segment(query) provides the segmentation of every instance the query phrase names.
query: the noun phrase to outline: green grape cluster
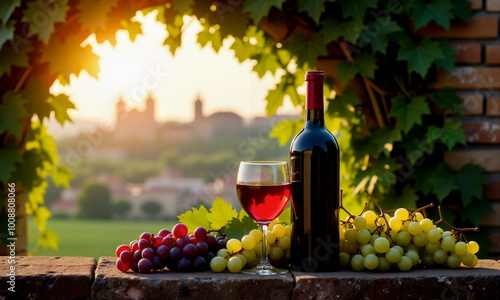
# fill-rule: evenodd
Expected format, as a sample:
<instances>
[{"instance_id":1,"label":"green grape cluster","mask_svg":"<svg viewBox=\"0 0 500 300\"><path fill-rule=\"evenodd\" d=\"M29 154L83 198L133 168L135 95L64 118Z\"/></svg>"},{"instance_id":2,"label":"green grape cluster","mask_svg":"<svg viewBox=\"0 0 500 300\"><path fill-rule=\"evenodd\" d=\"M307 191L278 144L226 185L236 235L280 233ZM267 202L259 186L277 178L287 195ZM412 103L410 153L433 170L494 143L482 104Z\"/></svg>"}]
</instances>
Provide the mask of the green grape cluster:
<instances>
[{"instance_id":1,"label":"green grape cluster","mask_svg":"<svg viewBox=\"0 0 500 300\"><path fill-rule=\"evenodd\" d=\"M245 268L250 268L258 265L262 251L262 234L258 229L254 229L240 239L228 239L225 249L220 249L215 257L211 260L210 265L213 272L221 272L227 269L234 274ZM270 263L276 266L288 265L290 260L291 232L291 225L282 225L277 217L268 225L267 238L267 253Z\"/></svg>"},{"instance_id":2,"label":"green grape cluster","mask_svg":"<svg viewBox=\"0 0 500 300\"><path fill-rule=\"evenodd\" d=\"M466 243L460 240L462 235L458 236L454 231L445 231L441 228L436 226L432 220L424 217L419 211L411 213L406 208L398 208L392 216L386 213L379 215L369 210L358 216L348 216L346 220L342 222L339 229L340 239L340 266L346 268L351 268L356 271L369 270L387 271L393 269L398 269L402 271L408 271L417 266L423 266L427 267L442 266L452 268L463 266L471 268L475 267L478 261L476 254L479 249L478 243L473 241Z\"/></svg>"}]
</instances>

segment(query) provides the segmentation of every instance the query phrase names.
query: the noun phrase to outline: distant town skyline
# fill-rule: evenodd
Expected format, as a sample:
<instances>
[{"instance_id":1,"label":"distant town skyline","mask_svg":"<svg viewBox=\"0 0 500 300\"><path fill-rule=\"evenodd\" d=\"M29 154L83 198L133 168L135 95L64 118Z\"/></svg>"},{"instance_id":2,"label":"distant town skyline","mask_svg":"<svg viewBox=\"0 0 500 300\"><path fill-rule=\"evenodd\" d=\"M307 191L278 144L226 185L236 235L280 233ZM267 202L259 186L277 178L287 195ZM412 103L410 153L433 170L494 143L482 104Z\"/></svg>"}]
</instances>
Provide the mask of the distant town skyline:
<instances>
[{"instance_id":1,"label":"distant town skyline","mask_svg":"<svg viewBox=\"0 0 500 300\"><path fill-rule=\"evenodd\" d=\"M211 114L221 111L228 111L236 113L244 118L248 118L265 115L267 90L274 88L278 74L274 77L269 73L262 79L251 69L256 62L246 61L240 64L226 42L217 54L209 45L203 48L196 42L197 34L202 28L197 20L185 20L188 25L184 29L182 44L173 58L163 42L167 34L164 25L156 21L156 12L151 13L145 16L139 11L135 19L142 23L143 34L137 36L134 42L130 41L128 32L120 30L117 34L117 44L114 48L110 43L97 44L94 37L89 38L87 42L93 47L93 51L101 57L99 79L93 78L83 71L78 78L73 74L69 85L62 86L56 82L52 88L53 92L65 91L76 106L77 110L70 110L69 115L79 120L98 122L114 123L116 114L115 107L119 98L123 96L127 107L142 109L149 92L158 100L155 115L159 122L173 121L190 122L193 118L192 109L193 101L200 95L204 100L206 113ZM279 111L286 113L297 111L289 101L285 99L285 107Z\"/></svg>"}]
</instances>

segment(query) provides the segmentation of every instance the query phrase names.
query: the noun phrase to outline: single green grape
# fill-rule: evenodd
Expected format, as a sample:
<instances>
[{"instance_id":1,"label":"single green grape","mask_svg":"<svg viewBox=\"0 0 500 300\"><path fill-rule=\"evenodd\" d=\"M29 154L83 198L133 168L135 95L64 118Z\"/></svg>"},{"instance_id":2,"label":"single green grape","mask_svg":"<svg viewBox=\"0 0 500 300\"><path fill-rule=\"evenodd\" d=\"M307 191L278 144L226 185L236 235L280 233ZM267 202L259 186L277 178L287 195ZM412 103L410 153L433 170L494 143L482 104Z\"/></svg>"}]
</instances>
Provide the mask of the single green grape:
<instances>
[{"instance_id":1,"label":"single green grape","mask_svg":"<svg viewBox=\"0 0 500 300\"><path fill-rule=\"evenodd\" d=\"M383 272L388 271L389 271L391 267L391 263L385 258L387 257L379 257L379 263L377 269L378 270Z\"/></svg>"},{"instance_id":2,"label":"single green grape","mask_svg":"<svg viewBox=\"0 0 500 300\"><path fill-rule=\"evenodd\" d=\"M426 253L425 252L422 256L421 260L423 265L427 267L430 267L435 266L436 263L434 259L433 255Z\"/></svg>"},{"instance_id":3,"label":"single green grape","mask_svg":"<svg viewBox=\"0 0 500 300\"><path fill-rule=\"evenodd\" d=\"M350 254L345 252L341 252L339 255L340 267L346 268L350 266L351 259L351 255Z\"/></svg>"},{"instance_id":4,"label":"single green grape","mask_svg":"<svg viewBox=\"0 0 500 300\"><path fill-rule=\"evenodd\" d=\"M278 261L282 258L284 253L283 254L283 249L277 246L273 246L270 251L269 256L272 260Z\"/></svg>"},{"instance_id":5,"label":"single green grape","mask_svg":"<svg viewBox=\"0 0 500 300\"><path fill-rule=\"evenodd\" d=\"M215 256L210 262L210 266L213 272L221 272L225 270L227 265L227 260L220 256Z\"/></svg>"},{"instance_id":6,"label":"single green grape","mask_svg":"<svg viewBox=\"0 0 500 300\"><path fill-rule=\"evenodd\" d=\"M441 238L441 234L439 230L437 229L432 229L427 233L428 241L433 243L438 242Z\"/></svg>"},{"instance_id":7,"label":"single green grape","mask_svg":"<svg viewBox=\"0 0 500 300\"><path fill-rule=\"evenodd\" d=\"M289 249L291 246L291 241L290 237L286 236L285 236L278 238L278 242L277 245L284 250Z\"/></svg>"},{"instance_id":8,"label":"single green grape","mask_svg":"<svg viewBox=\"0 0 500 300\"><path fill-rule=\"evenodd\" d=\"M345 252L352 254L353 254L357 253L358 249L358 245L357 242L350 242L346 244L345 248Z\"/></svg>"},{"instance_id":9,"label":"single green grape","mask_svg":"<svg viewBox=\"0 0 500 300\"><path fill-rule=\"evenodd\" d=\"M422 232L422 230L420 224L416 221L412 221L408 226L408 231L410 234L415 236L416 235Z\"/></svg>"},{"instance_id":10,"label":"single green grape","mask_svg":"<svg viewBox=\"0 0 500 300\"><path fill-rule=\"evenodd\" d=\"M421 214L423 213L418 212L416 213L415 214L415 219L417 222L421 222L424 218L425 217Z\"/></svg>"},{"instance_id":11,"label":"single green grape","mask_svg":"<svg viewBox=\"0 0 500 300\"><path fill-rule=\"evenodd\" d=\"M398 233L398 235L397 244L403 247L409 244L411 240L411 236L408 232L404 231L402 231Z\"/></svg>"},{"instance_id":12,"label":"single green grape","mask_svg":"<svg viewBox=\"0 0 500 300\"><path fill-rule=\"evenodd\" d=\"M457 255L461 256L466 254L467 252L467 244L464 242L460 241L455 244L455 250L454 250Z\"/></svg>"},{"instance_id":13,"label":"single green grape","mask_svg":"<svg viewBox=\"0 0 500 300\"><path fill-rule=\"evenodd\" d=\"M256 243L260 242L262 239L262 234L260 230L254 229L250 231L249 234L251 236L254 238Z\"/></svg>"},{"instance_id":14,"label":"single green grape","mask_svg":"<svg viewBox=\"0 0 500 300\"><path fill-rule=\"evenodd\" d=\"M230 258L227 263L227 268L230 272L235 273L236 273L240 272L243 266L241 259L237 256L234 256Z\"/></svg>"},{"instance_id":15,"label":"single green grape","mask_svg":"<svg viewBox=\"0 0 500 300\"><path fill-rule=\"evenodd\" d=\"M367 222L365 218L362 216L358 216L354 219L353 223L354 227L358 230L362 230L363 229L367 226Z\"/></svg>"},{"instance_id":16,"label":"single green grape","mask_svg":"<svg viewBox=\"0 0 500 300\"><path fill-rule=\"evenodd\" d=\"M427 233L426 233L423 231L413 237L413 241L415 246L420 247L424 247L428 242L428 240Z\"/></svg>"},{"instance_id":17,"label":"single green grape","mask_svg":"<svg viewBox=\"0 0 500 300\"><path fill-rule=\"evenodd\" d=\"M368 254L364 259L364 267L370 270L374 270L379 264L379 258L374 254Z\"/></svg>"},{"instance_id":18,"label":"single green grape","mask_svg":"<svg viewBox=\"0 0 500 300\"><path fill-rule=\"evenodd\" d=\"M349 242L353 242L357 241L357 230L353 228L349 228L347 229L346 230L344 236L347 241Z\"/></svg>"},{"instance_id":19,"label":"single green grape","mask_svg":"<svg viewBox=\"0 0 500 300\"><path fill-rule=\"evenodd\" d=\"M394 247L392 247L385 253L385 257L389 263L396 263L401 259L402 255L399 250Z\"/></svg>"},{"instance_id":20,"label":"single green grape","mask_svg":"<svg viewBox=\"0 0 500 300\"><path fill-rule=\"evenodd\" d=\"M398 218L403 221L409 218L409 212L404 208L400 208L396 210L394 216Z\"/></svg>"},{"instance_id":21,"label":"single green grape","mask_svg":"<svg viewBox=\"0 0 500 300\"><path fill-rule=\"evenodd\" d=\"M420 256L419 258L418 252L411 250L413 251L409 251L404 255L408 257L412 260L412 266L416 266L419 262L420 260Z\"/></svg>"},{"instance_id":22,"label":"single green grape","mask_svg":"<svg viewBox=\"0 0 500 300\"><path fill-rule=\"evenodd\" d=\"M454 251L455 247L455 242L452 237L451 237L448 236L443 238L441 244L441 248L446 251Z\"/></svg>"},{"instance_id":23,"label":"single green grape","mask_svg":"<svg viewBox=\"0 0 500 300\"><path fill-rule=\"evenodd\" d=\"M356 271L360 271L364 270L365 266L364 265L364 259L363 255L357 254L351 259L351 265L352 269Z\"/></svg>"},{"instance_id":24,"label":"single green grape","mask_svg":"<svg viewBox=\"0 0 500 300\"><path fill-rule=\"evenodd\" d=\"M412 263L412 259L406 256L402 256L400 260L397 264L398 268L402 271L409 271L411 268L413 264Z\"/></svg>"},{"instance_id":25,"label":"single green grape","mask_svg":"<svg viewBox=\"0 0 500 300\"><path fill-rule=\"evenodd\" d=\"M361 230L357 233L357 240L360 244L364 244L369 242L372 236L369 231L366 228Z\"/></svg>"},{"instance_id":26,"label":"single green grape","mask_svg":"<svg viewBox=\"0 0 500 300\"><path fill-rule=\"evenodd\" d=\"M397 217L393 217L389 220L389 224L392 230L394 230L398 231L402 226L402 220Z\"/></svg>"},{"instance_id":27,"label":"single green grape","mask_svg":"<svg viewBox=\"0 0 500 300\"><path fill-rule=\"evenodd\" d=\"M369 254L375 254L376 252L374 248L371 244L363 244L360 249L363 256L367 256Z\"/></svg>"},{"instance_id":28,"label":"single green grape","mask_svg":"<svg viewBox=\"0 0 500 300\"><path fill-rule=\"evenodd\" d=\"M242 249L242 245L240 241L238 239L234 239L234 238L227 241L226 248L229 253L234 253L238 252Z\"/></svg>"},{"instance_id":29,"label":"single green grape","mask_svg":"<svg viewBox=\"0 0 500 300\"><path fill-rule=\"evenodd\" d=\"M390 247L390 243L388 239L384 237L378 237L380 238L376 239L373 245L375 251L376 251L379 253L384 253L388 251Z\"/></svg>"},{"instance_id":30,"label":"single green grape","mask_svg":"<svg viewBox=\"0 0 500 300\"><path fill-rule=\"evenodd\" d=\"M425 248L426 252L432 255L433 254L439 249L441 249L441 244L438 242L434 243L430 243L426 244Z\"/></svg>"},{"instance_id":31,"label":"single green grape","mask_svg":"<svg viewBox=\"0 0 500 300\"><path fill-rule=\"evenodd\" d=\"M377 217L377 215L374 211L368 210L363 214L363 216L368 224L374 224Z\"/></svg>"},{"instance_id":32,"label":"single green grape","mask_svg":"<svg viewBox=\"0 0 500 300\"><path fill-rule=\"evenodd\" d=\"M269 231L268 229L267 234L267 242L268 244L272 244L276 241L276 237L273 231Z\"/></svg>"},{"instance_id":33,"label":"single green grape","mask_svg":"<svg viewBox=\"0 0 500 300\"><path fill-rule=\"evenodd\" d=\"M246 259L247 263L251 263L257 260L258 258L255 251L253 250L243 250L242 253L242 255L244 255Z\"/></svg>"},{"instance_id":34,"label":"single green grape","mask_svg":"<svg viewBox=\"0 0 500 300\"><path fill-rule=\"evenodd\" d=\"M473 254L476 254L479 250L479 245L478 243L474 241L470 241L467 245L467 251Z\"/></svg>"},{"instance_id":35,"label":"single green grape","mask_svg":"<svg viewBox=\"0 0 500 300\"><path fill-rule=\"evenodd\" d=\"M371 237L370 241L369 242L370 244L374 244L375 240L379 238L380 236L377 234L373 234Z\"/></svg>"},{"instance_id":36,"label":"single green grape","mask_svg":"<svg viewBox=\"0 0 500 300\"><path fill-rule=\"evenodd\" d=\"M472 265L474 262L474 254L468 252L464 255L460 256L461 261L464 265L468 267Z\"/></svg>"},{"instance_id":37,"label":"single green grape","mask_svg":"<svg viewBox=\"0 0 500 300\"><path fill-rule=\"evenodd\" d=\"M242 254L238 254L234 256L237 257L241 260L242 264L242 268L245 267L246 263L247 265L247 260L245 256Z\"/></svg>"},{"instance_id":38,"label":"single green grape","mask_svg":"<svg viewBox=\"0 0 500 300\"><path fill-rule=\"evenodd\" d=\"M404 250L401 246L397 245L395 245L391 248L394 248L398 250L400 252L401 256L404 255Z\"/></svg>"},{"instance_id":39,"label":"single green grape","mask_svg":"<svg viewBox=\"0 0 500 300\"><path fill-rule=\"evenodd\" d=\"M286 232L286 231L285 227L281 224L276 224L273 228L272 232L273 232L276 238L279 238L285 236Z\"/></svg>"},{"instance_id":40,"label":"single green grape","mask_svg":"<svg viewBox=\"0 0 500 300\"><path fill-rule=\"evenodd\" d=\"M242 248L246 250L250 250L254 248L256 244L255 238L253 236L249 235L245 235L241 240L241 244Z\"/></svg>"},{"instance_id":41,"label":"single green grape","mask_svg":"<svg viewBox=\"0 0 500 300\"><path fill-rule=\"evenodd\" d=\"M429 218L424 218L421 222L420 220L420 224L422 231L427 233L428 232L433 229L433 224L432 220L428 219Z\"/></svg>"},{"instance_id":42,"label":"single green grape","mask_svg":"<svg viewBox=\"0 0 500 300\"><path fill-rule=\"evenodd\" d=\"M217 253L217 256L222 257L226 257L227 253L227 249L223 248L224 249L220 249Z\"/></svg>"},{"instance_id":43,"label":"single green grape","mask_svg":"<svg viewBox=\"0 0 500 300\"><path fill-rule=\"evenodd\" d=\"M447 263L450 268L457 268L459 267L461 263L461 259L460 258L457 254L453 253L454 254L449 255L447 259Z\"/></svg>"}]
</instances>

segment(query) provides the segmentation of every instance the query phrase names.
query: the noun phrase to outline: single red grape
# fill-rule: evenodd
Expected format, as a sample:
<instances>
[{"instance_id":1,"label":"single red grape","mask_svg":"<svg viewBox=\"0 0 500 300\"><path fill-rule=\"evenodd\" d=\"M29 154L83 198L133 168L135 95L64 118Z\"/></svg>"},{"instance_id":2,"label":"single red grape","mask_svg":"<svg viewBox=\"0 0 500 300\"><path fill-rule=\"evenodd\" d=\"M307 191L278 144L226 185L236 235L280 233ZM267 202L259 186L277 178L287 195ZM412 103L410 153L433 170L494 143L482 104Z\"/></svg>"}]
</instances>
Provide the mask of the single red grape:
<instances>
[{"instance_id":1,"label":"single red grape","mask_svg":"<svg viewBox=\"0 0 500 300\"><path fill-rule=\"evenodd\" d=\"M129 245L131 246L129 246L132 252L135 253L139 248L139 246L138 241L134 241Z\"/></svg>"},{"instance_id":2,"label":"single red grape","mask_svg":"<svg viewBox=\"0 0 500 300\"><path fill-rule=\"evenodd\" d=\"M177 238L186 237L188 232L188 230L187 226L181 223L178 223L173 227L172 232Z\"/></svg>"},{"instance_id":3,"label":"single red grape","mask_svg":"<svg viewBox=\"0 0 500 300\"><path fill-rule=\"evenodd\" d=\"M159 236L155 236L152 240L152 243L155 248L157 248L162 245L162 243L163 237Z\"/></svg>"},{"instance_id":4,"label":"single red grape","mask_svg":"<svg viewBox=\"0 0 500 300\"><path fill-rule=\"evenodd\" d=\"M206 265L206 260L202 257L197 255L193 261L193 267L197 270L202 270L204 269Z\"/></svg>"},{"instance_id":5,"label":"single red grape","mask_svg":"<svg viewBox=\"0 0 500 300\"><path fill-rule=\"evenodd\" d=\"M127 245L121 244L123 245L118 246L116 250L116 253L117 257L120 257L121 252L125 251L126 250L130 251L131 250L129 246Z\"/></svg>"},{"instance_id":6,"label":"single red grape","mask_svg":"<svg viewBox=\"0 0 500 300\"><path fill-rule=\"evenodd\" d=\"M172 248L174 245L176 241L175 240L173 237L168 236L164 238L163 237L162 244L170 248Z\"/></svg>"},{"instance_id":7,"label":"single red grape","mask_svg":"<svg viewBox=\"0 0 500 300\"><path fill-rule=\"evenodd\" d=\"M156 250L156 254L161 260L168 258L170 250L167 246L163 245L162 245Z\"/></svg>"},{"instance_id":8,"label":"single red grape","mask_svg":"<svg viewBox=\"0 0 500 300\"><path fill-rule=\"evenodd\" d=\"M154 254L154 250L152 248L148 247L142 250L142 257L145 258L152 260L153 260Z\"/></svg>"},{"instance_id":9,"label":"single red grape","mask_svg":"<svg viewBox=\"0 0 500 300\"><path fill-rule=\"evenodd\" d=\"M134 271L134 272L138 272L139 271L138 266L138 261L133 260L130 264L130 269Z\"/></svg>"},{"instance_id":10,"label":"single red grape","mask_svg":"<svg viewBox=\"0 0 500 300\"><path fill-rule=\"evenodd\" d=\"M140 247L138 248L142 250L150 246L151 244L149 240L144 239L140 239L138 245Z\"/></svg>"},{"instance_id":11,"label":"single red grape","mask_svg":"<svg viewBox=\"0 0 500 300\"><path fill-rule=\"evenodd\" d=\"M138 268L139 272L143 273L147 273L151 271L153 267L153 265L152 261L146 258L142 258L138 263Z\"/></svg>"},{"instance_id":12,"label":"single red grape","mask_svg":"<svg viewBox=\"0 0 500 300\"><path fill-rule=\"evenodd\" d=\"M208 245L209 248L213 248L215 247L217 243L216 238L212 235L208 235L205 240L204 242Z\"/></svg>"},{"instance_id":13,"label":"single red grape","mask_svg":"<svg viewBox=\"0 0 500 300\"><path fill-rule=\"evenodd\" d=\"M162 229L158 232L158 236L160 236L164 238L165 237L169 234L172 233L167 229Z\"/></svg>"},{"instance_id":14,"label":"single red grape","mask_svg":"<svg viewBox=\"0 0 500 300\"><path fill-rule=\"evenodd\" d=\"M152 234L148 232L144 232L140 235L140 239L144 239L150 241L151 237L152 239Z\"/></svg>"},{"instance_id":15,"label":"single red grape","mask_svg":"<svg viewBox=\"0 0 500 300\"><path fill-rule=\"evenodd\" d=\"M126 251L122 251L120 255L120 260L125 263L130 263L133 259L134 255L131 251L125 250Z\"/></svg>"},{"instance_id":16,"label":"single red grape","mask_svg":"<svg viewBox=\"0 0 500 300\"><path fill-rule=\"evenodd\" d=\"M181 249L177 247L172 247L174 248L170 249L169 256L171 260L175 261L179 259L181 257L182 251Z\"/></svg>"},{"instance_id":17,"label":"single red grape","mask_svg":"<svg viewBox=\"0 0 500 300\"><path fill-rule=\"evenodd\" d=\"M182 238L178 238L176 242L176 246L180 248L181 250L188 244L190 244L190 242L188 238L186 237L180 237Z\"/></svg>"},{"instance_id":18,"label":"single red grape","mask_svg":"<svg viewBox=\"0 0 500 300\"><path fill-rule=\"evenodd\" d=\"M187 244L183 249L183 256L186 258L192 258L196 256L197 252L197 247L193 244Z\"/></svg>"},{"instance_id":19,"label":"single red grape","mask_svg":"<svg viewBox=\"0 0 500 300\"><path fill-rule=\"evenodd\" d=\"M207 237L207 230L203 227L199 227L195 229L194 234L195 238L199 241L204 241Z\"/></svg>"},{"instance_id":20,"label":"single red grape","mask_svg":"<svg viewBox=\"0 0 500 300\"><path fill-rule=\"evenodd\" d=\"M204 242L200 242L196 244L197 250L197 255L205 257L207 254L209 249L207 244Z\"/></svg>"},{"instance_id":21,"label":"single red grape","mask_svg":"<svg viewBox=\"0 0 500 300\"><path fill-rule=\"evenodd\" d=\"M125 272L129 270L130 268L130 264L128 263L123 262L121 259L118 259L116 263L117 269L121 271L121 272Z\"/></svg>"}]
</instances>

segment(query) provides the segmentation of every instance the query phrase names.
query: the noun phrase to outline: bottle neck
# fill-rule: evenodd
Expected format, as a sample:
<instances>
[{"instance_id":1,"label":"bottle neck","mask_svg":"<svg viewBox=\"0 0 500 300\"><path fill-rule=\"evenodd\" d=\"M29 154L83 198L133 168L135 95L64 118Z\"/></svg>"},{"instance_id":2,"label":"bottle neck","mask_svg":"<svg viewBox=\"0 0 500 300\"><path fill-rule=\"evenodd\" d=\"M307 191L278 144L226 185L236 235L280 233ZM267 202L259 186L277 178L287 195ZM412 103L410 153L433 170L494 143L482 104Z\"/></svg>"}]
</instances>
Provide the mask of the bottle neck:
<instances>
[{"instance_id":1,"label":"bottle neck","mask_svg":"<svg viewBox=\"0 0 500 300\"><path fill-rule=\"evenodd\" d=\"M309 124L315 124L312 126L320 126L324 127L324 111L323 88L323 79L321 76L321 80L306 80L307 84L306 107L306 126Z\"/></svg>"}]
</instances>

